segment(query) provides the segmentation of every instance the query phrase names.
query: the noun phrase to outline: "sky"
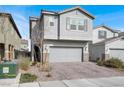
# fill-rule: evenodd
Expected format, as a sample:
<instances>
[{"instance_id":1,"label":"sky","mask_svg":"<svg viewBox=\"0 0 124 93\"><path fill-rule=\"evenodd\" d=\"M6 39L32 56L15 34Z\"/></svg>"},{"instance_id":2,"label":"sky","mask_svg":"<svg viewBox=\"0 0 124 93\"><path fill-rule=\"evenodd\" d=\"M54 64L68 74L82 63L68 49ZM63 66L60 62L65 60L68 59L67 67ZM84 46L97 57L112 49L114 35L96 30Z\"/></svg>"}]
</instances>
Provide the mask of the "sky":
<instances>
[{"instance_id":1,"label":"sky","mask_svg":"<svg viewBox=\"0 0 124 93\"><path fill-rule=\"evenodd\" d=\"M21 5L23 6L19 5L15 6L10 5L12 6L6 5L8 6L4 5L5 6L0 5L0 12L4 12L11 13L14 20L19 30L22 37L22 38L27 39L29 39L29 16L33 16L38 17L40 16L40 12L42 9L45 10L55 11L59 11L69 8L74 7L74 5L30 5L32 6L28 5ZM93 25L94 27L101 24L104 24L114 29L120 30L124 31L124 6L119 6L121 5L116 6L112 5L81 5L81 8L85 9L87 11L94 16L95 16L95 20L93 21Z\"/></svg>"}]
</instances>

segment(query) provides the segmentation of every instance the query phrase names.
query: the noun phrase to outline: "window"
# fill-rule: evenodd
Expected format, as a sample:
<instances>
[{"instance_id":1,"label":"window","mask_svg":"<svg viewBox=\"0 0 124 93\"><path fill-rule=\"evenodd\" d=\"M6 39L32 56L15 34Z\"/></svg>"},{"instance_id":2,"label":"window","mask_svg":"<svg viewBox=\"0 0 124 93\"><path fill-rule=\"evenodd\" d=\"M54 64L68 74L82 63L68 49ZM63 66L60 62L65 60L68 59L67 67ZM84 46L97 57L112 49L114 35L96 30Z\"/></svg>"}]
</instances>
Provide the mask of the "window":
<instances>
[{"instance_id":1,"label":"window","mask_svg":"<svg viewBox=\"0 0 124 93\"><path fill-rule=\"evenodd\" d=\"M78 20L78 30L84 30L85 26L84 28L84 20Z\"/></svg>"},{"instance_id":2,"label":"window","mask_svg":"<svg viewBox=\"0 0 124 93\"><path fill-rule=\"evenodd\" d=\"M99 35L98 35L100 39L105 38L106 38L106 31L100 30L99 33Z\"/></svg>"},{"instance_id":3,"label":"window","mask_svg":"<svg viewBox=\"0 0 124 93\"><path fill-rule=\"evenodd\" d=\"M71 28L70 26L71 30L76 30L76 25L71 24Z\"/></svg>"},{"instance_id":4,"label":"window","mask_svg":"<svg viewBox=\"0 0 124 93\"><path fill-rule=\"evenodd\" d=\"M69 30L74 30L83 31L87 31L87 20L83 20L76 18L71 18L67 17L66 20L66 29Z\"/></svg>"},{"instance_id":5,"label":"window","mask_svg":"<svg viewBox=\"0 0 124 93\"><path fill-rule=\"evenodd\" d=\"M78 30L84 30L84 26L82 25L78 25Z\"/></svg>"},{"instance_id":6,"label":"window","mask_svg":"<svg viewBox=\"0 0 124 93\"><path fill-rule=\"evenodd\" d=\"M54 22L55 18L53 17L49 17L49 26L52 27L54 26Z\"/></svg>"},{"instance_id":7,"label":"window","mask_svg":"<svg viewBox=\"0 0 124 93\"><path fill-rule=\"evenodd\" d=\"M54 26L54 22L50 22L50 26Z\"/></svg>"},{"instance_id":8,"label":"window","mask_svg":"<svg viewBox=\"0 0 124 93\"><path fill-rule=\"evenodd\" d=\"M70 20L70 26L71 30L76 30L77 28L77 20L73 18L73 19Z\"/></svg>"}]
</instances>

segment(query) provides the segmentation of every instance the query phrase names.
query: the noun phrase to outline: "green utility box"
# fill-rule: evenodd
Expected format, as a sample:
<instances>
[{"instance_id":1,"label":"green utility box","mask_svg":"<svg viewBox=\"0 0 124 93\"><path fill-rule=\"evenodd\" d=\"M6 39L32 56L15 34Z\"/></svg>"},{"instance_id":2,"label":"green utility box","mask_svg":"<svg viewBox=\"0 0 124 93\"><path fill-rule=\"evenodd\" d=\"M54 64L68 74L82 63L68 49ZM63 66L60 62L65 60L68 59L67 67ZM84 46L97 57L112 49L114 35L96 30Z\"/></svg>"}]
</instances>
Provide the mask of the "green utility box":
<instances>
[{"instance_id":1,"label":"green utility box","mask_svg":"<svg viewBox=\"0 0 124 93\"><path fill-rule=\"evenodd\" d=\"M12 78L16 77L16 76L18 72L18 66L16 62L11 62L7 61L9 62L4 62L1 64L0 65L0 78Z\"/></svg>"}]
</instances>

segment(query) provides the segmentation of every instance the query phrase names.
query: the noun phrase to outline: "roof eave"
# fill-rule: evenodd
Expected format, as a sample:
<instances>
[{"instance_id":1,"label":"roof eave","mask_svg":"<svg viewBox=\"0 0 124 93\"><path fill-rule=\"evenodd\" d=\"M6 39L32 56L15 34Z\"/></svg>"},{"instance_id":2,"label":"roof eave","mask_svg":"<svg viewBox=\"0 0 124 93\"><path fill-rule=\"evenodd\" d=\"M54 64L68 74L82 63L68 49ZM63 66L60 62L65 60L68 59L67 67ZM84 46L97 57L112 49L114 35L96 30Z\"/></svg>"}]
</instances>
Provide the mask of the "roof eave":
<instances>
[{"instance_id":1,"label":"roof eave","mask_svg":"<svg viewBox=\"0 0 124 93\"><path fill-rule=\"evenodd\" d=\"M110 28L104 25L100 25L102 26L97 26L92 29L96 29L102 27L103 27L113 32L114 33L120 33L118 32L117 32Z\"/></svg>"},{"instance_id":2,"label":"roof eave","mask_svg":"<svg viewBox=\"0 0 124 93\"><path fill-rule=\"evenodd\" d=\"M9 13L0 13L0 15L9 17L10 21L11 23L12 21L12 24L14 27L19 37L22 38L21 34L20 34L18 29L13 19L11 14Z\"/></svg>"},{"instance_id":3,"label":"roof eave","mask_svg":"<svg viewBox=\"0 0 124 93\"><path fill-rule=\"evenodd\" d=\"M95 19L95 17L91 14L89 13L85 10L84 10L78 6L79 7L75 7L67 10L65 10L57 13L60 14L66 13L77 9L78 9L82 12L88 16L93 19Z\"/></svg>"}]
</instances>

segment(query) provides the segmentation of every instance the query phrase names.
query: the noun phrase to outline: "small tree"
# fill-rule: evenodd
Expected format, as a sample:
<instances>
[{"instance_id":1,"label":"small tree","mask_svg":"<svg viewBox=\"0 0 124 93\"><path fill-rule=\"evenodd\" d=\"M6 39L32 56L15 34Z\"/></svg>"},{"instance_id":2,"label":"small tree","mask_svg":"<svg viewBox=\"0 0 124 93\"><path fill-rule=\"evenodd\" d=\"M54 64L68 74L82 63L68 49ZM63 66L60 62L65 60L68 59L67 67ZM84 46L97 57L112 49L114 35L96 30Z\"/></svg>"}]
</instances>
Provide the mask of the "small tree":
<instances>
[{"instance_id":1,"label":"small tree","mask_svg":"<svg viewBox=\"0 0 124 93\"><path fill-rule=\"evenodd\" d=\"M33 27L32 32L32 41L35 42L35 43L39 49L41 54L43 46L44 40L44 28L42 24L43 21L39 20L37 20L36 23L37 24ZM49 74L50 70L49 62L47 61L48 55L47 56L48 50L46 50L46 55L44 56L45 58L46 59L42 61L41 66L41 70L46 71L48 72L48 76L50 76L50 72ZM35 59L37 59L35 51L34 54ZM34 51L36 50L32 50Z\"/></svg>"}]
</instances>

